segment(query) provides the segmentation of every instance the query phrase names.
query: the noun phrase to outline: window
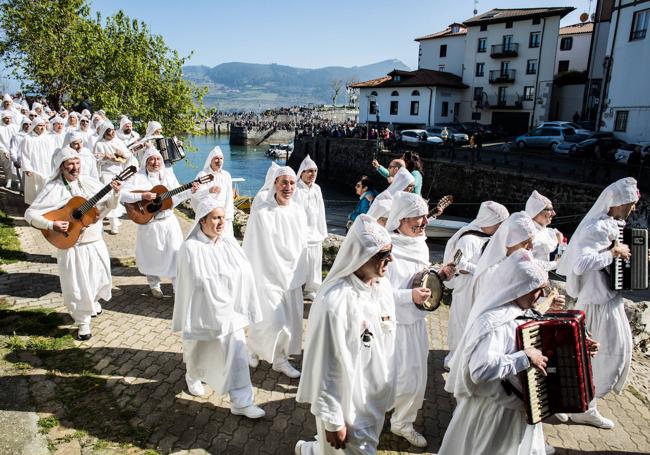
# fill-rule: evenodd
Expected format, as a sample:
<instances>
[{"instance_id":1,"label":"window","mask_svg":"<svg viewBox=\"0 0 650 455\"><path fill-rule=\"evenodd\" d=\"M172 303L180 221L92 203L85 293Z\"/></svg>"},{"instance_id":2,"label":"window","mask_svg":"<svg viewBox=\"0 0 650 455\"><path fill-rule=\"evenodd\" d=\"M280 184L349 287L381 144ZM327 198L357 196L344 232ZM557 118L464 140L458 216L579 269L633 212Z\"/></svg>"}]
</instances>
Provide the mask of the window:
<instances>
[{"instance_id":1,"label":"window","mask_svg":"<svg viewBox=\"0 0 650 455\"><path fill-rule=\"evenodd\" d=\"M499 87L498 90L498 104L500 104L502 105L506 103L506 92L507 88L505 87Z\"/></svg>"},{"instance_id":2,"label":"window","mask_svg":"<svg viewBox=\"0 0 650 455\"><path fill-rule=\"evenodd\" d=\"M477 101L481 101L482 100L483 88L481 87L475 87L474 90L473 100Z\"/></svg>"},{"instance_id":3,"label":"window","mask_svg":"<svg viewBox=\"0 0 650 455\"><path fill-rule=\"evenodd\" d=\"M532 48L536 48L540 47L540 41L541 43L540 36L540 32L532 32L530 33L529 42L529 47Z\"/></svg>"},{"instance_id":4,"label":"window","mask_svg":"<svg viewBox=\"0 0 650 455\"><path fill-rule=\"evenodd\" d=\"M376 115L377 113L377 106L376 101L372 100L374 101L370 101L369 106L369 115Z\"/></svg>"},{"instance_id":5,"label":"window","mask_svg":"<svg viewBox=\"0 0 650 455\"><path fill-rule=\"evenodd\" d=\"M391 94L391 96L399 96L399 95L398 91L392 91Z\"/></svg>"},{"instance_id":6,"label":"window","mask_svg":"<svg viewBox=\"0 0 650 455\"><path fill-rule=\"evenodd\" d=\"M505 28L508 29L513 27L513 22L511 21L509 21L505 23Z\"/></svg>"},{"instance_id":7,"label":"window","mask_svg":"<svg viewBox=\"0 0 650 455\"><path fill-rule=\"evenodd\" d=\"M390 104L390 115L398 115L398 101L391 101Z\"/></svg>"},{"instance_id":8,"label":"window","mask_svg":"<svg viewBox=\"0 0 650 455\"><path fill-rule=\"evenodd\" d=\"M486 42L486 38L479 38L478 41L478 46L477 51L478 53L482 53L486 52L486 46L487 48Z\"/></svg>"},{"instance_id":9,"label":"window","mask_svg":"<svg viewBox=\"0 0 650 455\"><path fill-rule=\"evenodd\" d=\"M447 117L449 113L449 104L447 101L443 101L442 103L441 116L443 117Z\"/></svg>"},{"instance_id":10,"label":"window","mask_svg":"<svg viewBox=\"0 0 650 455\"><path fill-rule=\"evenodd\" d=\"M541 23L541 19L538 17L532 19L532 25L539 25Z\"/></svg>"},{"instance_id":11,"label":"window","mask_svg":"<svg viewBox=\"0 0 650 455\"><path fill-rule=\"evenodd\" d=\"M372 91L370 95L372 97L377 97L378 95L378 93L376 91Z\"/></svg>"},{"instance_id":12,"label":"window","mask_svg":"<svg viewBox=\"0 0 650 455\"><path fill-rule=\"evenodd\" d=\"M445 65L439 65L438 67L438 71L444 72L445 70Z\"/></svg>"},{"instance_id":13,"label":"window","mask_svg":"<svg viewBox=\"0 0 650 455\"><path fill-rule=\"evenodd\" d=\"M614 131L622 132L626 131L628 116L629 111L617 111L616 114L616 118L614 127Z\"/></svg>"},{"instance_id":14,"label":"window","mask_svg":"<svg viewBox=\"0 0 650 455\"><path fill-rule=\"evenodd\" d=\"M411 94L411 96L420 96L420 92L417 90L413 90Z\"/></svg>"},{"instance_id":15,"label":"window","mask_svg":"<svg viewBox=\"0 0 650 455\"><path fill-rule=\"evenodd\" d=\"M572 49L573 37L565 37L561 39L560 44L560 50L563 51L567 51Z\"/></svg>"},{"instance_id":16,"label":"window","mask_svg":"<svg viewBox=\"0 0 650 455\"><path fill-rule=\"evenodd\" d=\"M505 52L512 51L514 47L512 42L513 38L513 35L504 35L502 38L503 51Z\"/></svg>"},{"instance_id":17,"label":"window","mask_svg":"<svg viewBox=\"0 0 650 455\"><path fill-rule=\"evenodd\" d=\"M569 71L569 65L570 61L568 60L560 60L558 63L558 73L563 73Z\"/></svg>"},{"instance_id":18,"label":"window","mask_svg":"<svg viewBox=\"0 0 650 455\"><path fill-rule=\"evenodd\" d=\"M650 8L645 10L635 12L633 18L631 31L630 36L630 41L636 40L640 40L645 38L649 21L650 23Z\"/></svg>"},{"instance_id":19,"label":"window","mask_svg":"<svg viewBox=\"0 0 650 455\"><path fill-rule=\"evenodd\" d=\"M537 72L537 61L536 59L532 59L527 61L526 74L536 74Z\"/></svg>"},{"instance_id":20,"label":"window","mask_svg":"<svg viewBox=\"0 0 650 455\"><path fill-rule=\"evenodd\" d=\"M410 115L415 116L419 115L419 101L411 101L410 106Z\"/></svg>"},{"instance_id":21,"label":"window","mask_svg":"<svg viewBox=\"0 0 650 455\"><path fill-rule=\"evenodd\" d=\"M440 44L440 48L439 55L441 57L446 57L447 53L447 46L446 44L442 44L441 46Z\"/></svg>"},{"instance_id":22,"label":"window","mask_svg":"<svg viewBox=\"0 0 650 455\"><path fill-rule=\"evenodd\" d=\"M480 31L487 31L487 24L481 24L480 27Z\"/></svg>"},{"instance_id":23,"label":"window","mask_svg":"<svg viewBox=\"0 0 650 455\"><path fill-rule=\"evenodd\" d=\"M525 86L524 88L524 92L523 99L527 101L533 101L534 99L535 94L535 90L534 86Z\"/></svg>"},{"instance_id":24,"label":"window","mask_svg":"<svg viewBox=\"0 0 650 455\"><path fill-rule=\"evenodd\" d=\"M476 77L480 77L484 76L484 63L476 63L476 74L475 72Z\"/></svg>"}]
</instances>

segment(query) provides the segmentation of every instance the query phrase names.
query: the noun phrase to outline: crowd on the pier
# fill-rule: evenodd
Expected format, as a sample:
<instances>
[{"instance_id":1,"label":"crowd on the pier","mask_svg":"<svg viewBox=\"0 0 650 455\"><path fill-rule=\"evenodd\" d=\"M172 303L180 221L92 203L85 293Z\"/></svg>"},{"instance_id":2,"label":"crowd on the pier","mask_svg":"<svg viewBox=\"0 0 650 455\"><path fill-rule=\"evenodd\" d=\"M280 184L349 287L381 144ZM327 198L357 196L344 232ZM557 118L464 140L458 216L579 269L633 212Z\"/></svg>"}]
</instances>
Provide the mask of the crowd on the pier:
<instances>
[{"instance_id":1,"label":"crowd on the pier","mask_svg":"<svg viewBox=\"0 0 650 455\"><path fill-rule=\"evenodd\" d=\"M156 298L162 298L161 278L171 280L174 297L172 331L180 333L189 394L204 396L206 383L216 394L230 394L231 413L257 420L266 414L255 402L250 370L263 361L288 378L300 378L296 400L308 404L317 427L317 440L296 442L295 454L375 454L386 413L390 411L390 431L417 447L427 447L427 440L413 425L427 395L442 392L427 389L429 347L426 306L432 290L413 277L430 267L425 227L443 209L438 205L432 212L421 193L422 173L416 153L392 161L388 168L372 163L390 184L383 193L370 193L366 178L357 182L357 194L366 207L355 215L330 271L323 281L322 251L327 232L326 214L315 162L307 155L297 171L271 163L263 186L253 200L242 246L234 239L232 182L220 147L213 148L194 182L181 186L150 138L161 133L159 123L151 121L141 150L134 154L127 145L137 141L125 115L117 128L100 113L47 112L38 102L29 107L5 97L1 138L3 151L23 174L27 222L46 233L80 237L70 248L58 248L56 255L64 303L78 327L78 340L90 339L92 318L102 316L101 300L111 300L112 279L108 250L104 241L102 219L107 217L115 234L125 207L130 217L149 213L148 221L138 221L135 251L136 265ZM555 449L545 444L542 424L527 424L523 403L511 389L521 390L520 374L534 367L545 375L548 358L534 346L518 350L514 333L522 318L529 318L549 286L549 269L567 276L567 292L587 315L596 396L585 413L555 416L559 419L610 430L616 424L599 413L596 399L622 390L631 364L632 339L620 292L609 289L601 270L617 257L630 258L630 249L613 241L639 198L635 179L625 178L607 186L578 227L561 258L553 257L564 237L549 226L555 214L552 201L534 190L521 212L511 213L497 201L483 201L474 220L448 240L442 266L433 272L453 291L445 366L449 372L445 388L458 402L438 454L552 454ZM95 202L97 211L92 222L79 232L79 217L65 218L52 212L79 199ZM189 199L196 215L188 236L184 237L172 208ZM312 301L303 345L304 298ZM564 296L555 296L549 304L555 309L564 307ZM75 208L80 213L89 211L89 203ZM132 165L138 169L135 175L124 176ZM302 365L293 357L302 354Z\"/></svg>"}]
</instances>

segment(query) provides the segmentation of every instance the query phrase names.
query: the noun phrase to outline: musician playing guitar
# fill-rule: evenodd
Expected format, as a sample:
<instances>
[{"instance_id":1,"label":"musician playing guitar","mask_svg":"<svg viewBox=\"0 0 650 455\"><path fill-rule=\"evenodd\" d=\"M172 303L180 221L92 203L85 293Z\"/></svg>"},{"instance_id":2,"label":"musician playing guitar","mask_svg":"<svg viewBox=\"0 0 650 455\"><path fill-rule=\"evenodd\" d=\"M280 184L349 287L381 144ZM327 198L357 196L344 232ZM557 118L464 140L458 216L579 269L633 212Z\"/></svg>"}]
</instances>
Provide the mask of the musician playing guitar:
<instances>
[{"instance_id":1,"label":"musician playing guitar","mask_svg":"<svg viewBox=\"0 0 650 455\"><path fill-rule=\"evenodd\" d=\"M191 194L197 191L199 184L193 183L191 189L182 192L172 197L172 208L155 212L155 216L149 221L144 224L137 224L136 250L135 254L136 264L140 272L145 275L153 296L161 299L163 295L160 285L160 277L171 278L173 285L176 274L176 254L183 240L183 235L178 221L173 212L173 207L190 198ZM121 202L133 204L142 201L154 201L160 195L150 191L153 187L161 185L171 190L180 186L172 168L165 168L161 154L153 146L149 146L143 154L141 169L130 182L121 195Z\"/></svg>"},{"instance_id":2,"label":"musician playing guitar","mask_svg":"<svg viewBox=\"0 0 650 455\"><path fill-rule=\"evenodd\" d=\"M102 234L102 224L97 222L104 214L118 205L119 181L113 181L110 185L113 189L96 204L100 217L83 230L77 242L72 247L65 249L58 249L56 254L61 287L64 303L78 327L78 340L88 340L91 335L90 327L91 317L102 312L98 299L110 300L112 284L109 255ZM71 224L76 221L62 220L49 220L44 217L47 213L60 208L74 197L90 198L101 190L103 186L99 181L87 175L80 175L81 165L78 153L67 146L58 151L54 163L57 172L48 182L25 213L25 220L38 229L64 233L72 229Z\"/></svg>"}]
</instances>

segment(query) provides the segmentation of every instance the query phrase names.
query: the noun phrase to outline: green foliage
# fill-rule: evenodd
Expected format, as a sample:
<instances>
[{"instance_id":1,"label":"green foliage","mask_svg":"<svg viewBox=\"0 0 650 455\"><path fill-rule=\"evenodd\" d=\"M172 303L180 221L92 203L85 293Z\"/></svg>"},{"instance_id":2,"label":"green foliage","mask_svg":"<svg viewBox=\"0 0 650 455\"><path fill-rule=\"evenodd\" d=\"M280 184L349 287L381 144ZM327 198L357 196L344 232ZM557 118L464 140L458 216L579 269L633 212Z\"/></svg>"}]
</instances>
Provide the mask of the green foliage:
<instances>
[{"instance_id":1,"label":"green foliage","mask_svg":"<svg viewBox=\"0 0 650 455\"><path fill-rule=\"evenodd\" d=\"M15 231L12 220L0 209L0 265L14 263L24 258L24 254L20 248L20 243Z\"/></svg>"},{"instance_id":2,"label":"green foliage","mask_svg":"<svg viewBox=\"0 0 650 455\"><path fill-rule=\"evenodd\" d=\"M47 433L53 428L59 425L59 420L54 416L50 416L48 417L40 418L38 421L38 425L40 428L42 433Z\"/></svg>"},{"instance_id":3,"label":"green foliage","mask_svg":"<svg viewBox=\"0 0 650 455\"><path fill-rule=\"evenodd\" d=\"M145 23L130 18L120 11L104 20L99 16L92 18L86 0L0 0L0 25L5 33L0 39L0 55L16 77L23 80L23 90L44 94L55 109L63 103L73 104L81 100L84 93L88 93L95 109L104 109L111 119L125 112L131 116L135 124L144 126L148 120L159 120L167 134L177 134L192 130L196 117L202 114L202 99L205 91L182 79L182 68L187 59L168 47L160 36L151 34Z\"/></svg>"}]
</instances>

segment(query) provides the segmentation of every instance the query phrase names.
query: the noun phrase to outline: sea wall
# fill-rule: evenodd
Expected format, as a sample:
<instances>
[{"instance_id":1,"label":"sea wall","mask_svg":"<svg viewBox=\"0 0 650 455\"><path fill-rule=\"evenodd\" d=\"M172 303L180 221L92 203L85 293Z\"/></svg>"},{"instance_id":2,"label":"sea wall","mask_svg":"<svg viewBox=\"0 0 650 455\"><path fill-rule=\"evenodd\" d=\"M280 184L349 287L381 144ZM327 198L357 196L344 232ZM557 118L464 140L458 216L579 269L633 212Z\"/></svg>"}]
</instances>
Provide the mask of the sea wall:
<instances>
[{"instance_id":1,"label":"sea wall","mask_svg":"<svg viewBox=\"0 0 650 455\"><path fill-rule=\"evenodd\" d=\"M567 178L554 178L529 172L521 172L511 169L501 169L493 165L436 159L423 156L424 174L422 196L433 201L448 193L454 195L454 203L446 212L452 215L470 218L475 215L481 201L494 200L506 205L511 212L523 209L526 201L532 191L536 190L552 199L558 213L555 224L561 230L570 232L595 201L605 185L571 181L570 173L566 173ZM350 189L350 195L354 196L354 185L361 175L369 175L377 190L383 190L387 185L385 179L378 174L370 164L374 157L385 166L399 154L376 151L375 142L359 139L316 137L302 137L295 140L293 153L288 163L296 170L306 154L310 155L319 166L319 179L324 179ZM643 197L630 223L647 228L649 214L647 198ZM562 174L561 170L556 171L553 175Z\"/></svg>"},{"instance_id":2,"label":"sea wall","mask_svg":"<svg viewBox=\"0 0 650 455\"><path fill-rule=\"evenodd\" d=\"M231 124L230 129L229 143L232 145L249 145L256 146L265 143L278 143L282 144L286 143L290 143L294 140L295 132L292 130L287 130L281 129L277 130L269 129L260 129L235 126Z\"/></svg>"}]
</instances>

